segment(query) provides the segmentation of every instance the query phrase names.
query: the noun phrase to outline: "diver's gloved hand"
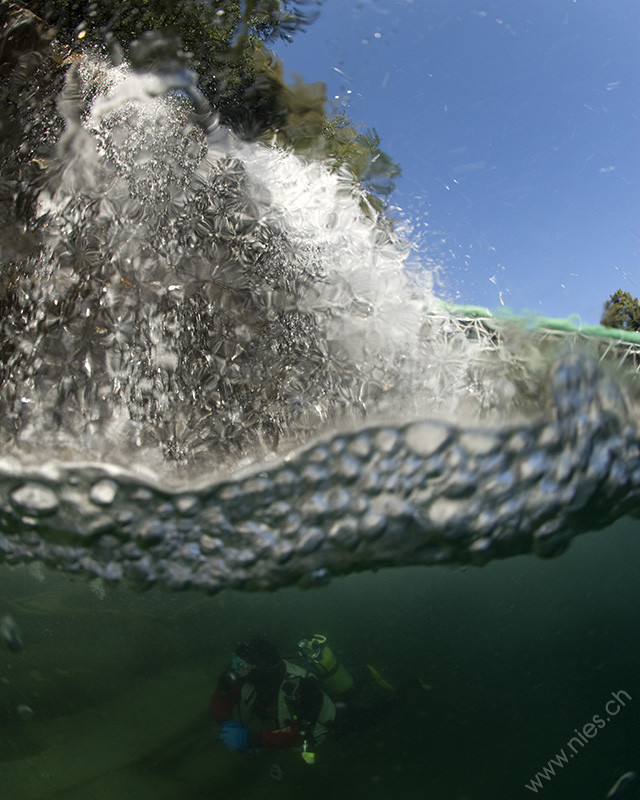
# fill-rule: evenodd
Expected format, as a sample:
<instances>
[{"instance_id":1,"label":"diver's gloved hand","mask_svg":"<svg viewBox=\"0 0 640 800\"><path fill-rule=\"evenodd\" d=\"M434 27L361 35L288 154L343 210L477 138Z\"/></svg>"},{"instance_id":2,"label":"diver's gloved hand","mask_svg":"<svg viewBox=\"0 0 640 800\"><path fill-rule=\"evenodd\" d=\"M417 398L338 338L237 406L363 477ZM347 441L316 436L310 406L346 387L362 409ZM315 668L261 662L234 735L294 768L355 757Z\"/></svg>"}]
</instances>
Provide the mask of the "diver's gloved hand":
<instances>
[{"instance_id":1,"label":"diver's gloved hand","mask_svg":"<svg viewBox=\"0 0 640 800\"><path fill-rule=\"evenodd\" d=\"M249 748L249 731L244 727L240 721L232 719L220 723L220 737L229 750L236 752L246 752Z\"/></svg>"}]
</instances>

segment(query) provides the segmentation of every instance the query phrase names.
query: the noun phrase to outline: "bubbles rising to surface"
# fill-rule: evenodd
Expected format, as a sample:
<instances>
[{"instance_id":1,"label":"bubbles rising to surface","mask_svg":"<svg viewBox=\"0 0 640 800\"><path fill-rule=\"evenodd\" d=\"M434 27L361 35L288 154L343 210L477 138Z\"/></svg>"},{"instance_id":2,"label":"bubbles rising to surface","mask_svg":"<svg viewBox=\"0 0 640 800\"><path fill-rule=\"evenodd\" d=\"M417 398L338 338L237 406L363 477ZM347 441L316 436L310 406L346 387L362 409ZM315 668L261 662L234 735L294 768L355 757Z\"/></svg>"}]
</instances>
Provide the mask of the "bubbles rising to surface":
<instances>
[{"instance_id":1,"label":"bubbles rising to surface","mask_svg":"<svg viewBox=\"0 0 640 800\"><path fill-rule=\"evenodd\" d=\"M194 74L140 74L86 57L70 68L58 103L65 125L37 201L40 248L26 263L13 268L14 282L7 296L8 318L7 404L2 425L6 444L17 443L22 455L47 445L56 457L103 459L123 464L203 466L210 470L263 454L366 415L389 390L415 378L401 366L415 357L424 298L412 297L404 269L405 250L386 226L361 211L361 197L346 179L276 149L241 142L208 115L195 115L192 100L198 93Z\"/></svg>"},{"instance_id":2,"label":"bubbles rising to surface","mask_svg":"<svg viewBox=\"0 0 640 800\"><path fill-rule=\"evenodd\" d=\"M195 76L188 72L137 73L86 56L68 68L58 104L64 125L32 189L33 218L23 213L23 230L3 265L1 336L0 554L9 563L40 560L103 580L182 588L270 588L299 580L314 585L339 572L394 563L479 562L516 552L558 553L581 527L583 509L591 503L590 526L635 509L637 391L621 378L619 392L597 361L522 329L436 312L427 280L413 280L410 249L387 222L366 211L366 199L346 177L278 149L240 141L201 106Z\"/></svg>"}]
</instances>

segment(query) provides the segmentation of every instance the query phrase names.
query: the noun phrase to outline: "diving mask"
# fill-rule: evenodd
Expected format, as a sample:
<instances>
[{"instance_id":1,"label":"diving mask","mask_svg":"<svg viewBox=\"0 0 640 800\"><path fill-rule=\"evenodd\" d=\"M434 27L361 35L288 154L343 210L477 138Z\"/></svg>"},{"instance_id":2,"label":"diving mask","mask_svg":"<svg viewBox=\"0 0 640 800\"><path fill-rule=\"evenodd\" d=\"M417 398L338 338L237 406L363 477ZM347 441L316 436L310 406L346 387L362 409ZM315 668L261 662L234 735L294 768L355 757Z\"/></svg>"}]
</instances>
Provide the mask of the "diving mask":
<instances>
[{"instance_id":1,"label":"diving mask","mask_svg":"<svg viewBox=\"0 0 640 800\"><path fill-rule=\"evenodd\" d=\"M235 653L233 653L231 659L231 672L238 677L244 677L249 674L253 666L240 657Z\"/></svg>"}]
</instances>

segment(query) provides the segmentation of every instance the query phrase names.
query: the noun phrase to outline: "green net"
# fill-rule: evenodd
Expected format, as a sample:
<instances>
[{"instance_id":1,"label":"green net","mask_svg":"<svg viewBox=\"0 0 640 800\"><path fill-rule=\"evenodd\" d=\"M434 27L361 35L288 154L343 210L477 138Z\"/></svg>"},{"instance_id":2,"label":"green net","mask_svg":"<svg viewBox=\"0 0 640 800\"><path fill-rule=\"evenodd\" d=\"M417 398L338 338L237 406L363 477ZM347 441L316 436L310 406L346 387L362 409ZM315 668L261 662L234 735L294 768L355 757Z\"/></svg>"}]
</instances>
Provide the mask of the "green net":
<instances>
[{"instance_id":1,"label":"green net","mask_svg":"<svg viewBox=\"0 0 640 800\"><path fill-rule=\"evenodd\" d=\"M572 346L582 345L596 351L600 360L615 360L618 364L632 367L636 372L640 372L640 333L596 325L583 325L578 318L555 318L535 316L516 316L507 312L497 315L481 306L440 303L440 309L429 313L429 318L446 317L453 320L453 324L468 338L479 342L483 347L507 348L515 328L526 333L533 345L541 346L545 343Z\"/></svg>"}]
</instances>

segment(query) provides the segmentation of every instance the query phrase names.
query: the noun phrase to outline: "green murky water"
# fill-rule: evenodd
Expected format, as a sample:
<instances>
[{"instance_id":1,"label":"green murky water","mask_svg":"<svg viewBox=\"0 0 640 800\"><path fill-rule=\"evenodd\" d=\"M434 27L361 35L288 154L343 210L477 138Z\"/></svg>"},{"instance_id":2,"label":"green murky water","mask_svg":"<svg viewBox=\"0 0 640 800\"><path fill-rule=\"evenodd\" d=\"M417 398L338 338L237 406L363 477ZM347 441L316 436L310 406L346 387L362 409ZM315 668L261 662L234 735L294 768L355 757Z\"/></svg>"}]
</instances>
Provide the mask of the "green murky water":
<instances>
[{"instance_id":1,"label":"green murky water","mask_svg":"<svg viewBox=\"0 0 640 800\"><path fill-rule=\"evenodd\" d=\"M0 660L0 774L6 798L101 798L172 799L222 798L427 797L451 800L530 796L525 784L621 689L633 699L536 793L546 798L603 797L618 775L636 765L635 734L639 722L637 564L640 548L636 522L628 520L600 533L580 537L563 557L547 563L527 556L493 563L481 569L409 568L343 578L318 591L283 590L270 594L223 593L215 597L152 591L141 595L111 589L35 569L2 567L2 612L12 614L22 633L25 648L17 654L4 648ZM282 784L269 780L270 755L244 756L227 753L208 714L208 699L237 639L265 633L287 652L304 633L324 631L347 667L371 663L403 691L404 701L375 729L324 744L312 768L291 752L276 756L286 775ZM17 710L23 704L34 713L26 719ZM433 687L424 692L419 679Z\"/></svg>"}]
</instances>

